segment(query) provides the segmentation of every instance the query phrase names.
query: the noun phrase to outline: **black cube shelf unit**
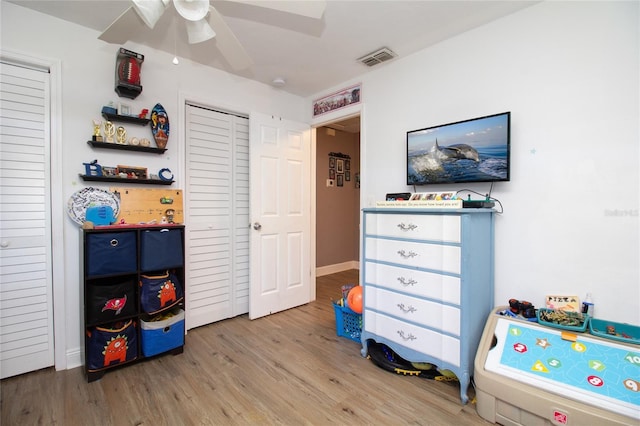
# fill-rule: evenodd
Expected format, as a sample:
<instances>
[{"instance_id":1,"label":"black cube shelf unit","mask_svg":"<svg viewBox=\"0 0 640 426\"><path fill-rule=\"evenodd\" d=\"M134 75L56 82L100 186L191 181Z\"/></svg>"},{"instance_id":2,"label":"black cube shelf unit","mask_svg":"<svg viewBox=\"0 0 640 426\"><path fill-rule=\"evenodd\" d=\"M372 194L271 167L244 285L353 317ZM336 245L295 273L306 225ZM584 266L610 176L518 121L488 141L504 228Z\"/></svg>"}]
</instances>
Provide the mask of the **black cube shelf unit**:
<instances>
[{"instance_id":1,"label":"black cube shelf unit","mask_svg":"<svg viewBox=\"0 0 640 426\"><path fill-rule=\"evenodd\" d=\"M154 356L168 353L177 354L184 352L185 315L184 225L164 225L152 226L109 226L82 230L81 247L83 255L82 281L84 289L85 372L89 382L100 379L108 370L133 363Z\"/></svg>"}]
</instances>

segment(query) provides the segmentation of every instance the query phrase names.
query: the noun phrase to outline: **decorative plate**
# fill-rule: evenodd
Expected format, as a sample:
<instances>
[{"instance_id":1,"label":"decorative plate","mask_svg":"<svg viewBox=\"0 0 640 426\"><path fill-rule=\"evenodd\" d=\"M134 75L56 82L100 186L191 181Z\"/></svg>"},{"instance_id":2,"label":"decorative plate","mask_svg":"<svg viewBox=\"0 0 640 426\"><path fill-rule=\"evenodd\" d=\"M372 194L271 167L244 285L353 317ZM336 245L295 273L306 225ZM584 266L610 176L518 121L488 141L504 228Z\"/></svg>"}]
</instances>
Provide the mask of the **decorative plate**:
<instances>
[{"instance_id":1,"label":"decorative plate","mask_svg":"<svg viewBox=\"0 0 640 426\"><path fill-rule=\"evenodd\" d=\"M84 224L86 217L86 211L88 207L99 206L109 206L113 209L114 217L118 217L120 206L120 200L115 194L108 191L92 187L87 187L75 192L68 201L67 210L70 217L73 221L80 225Z\"/></svg>"},{"instance_id":2,"label":"decorative plate","mask_svg":"<svg viewBox=\"0 0 640 426\"><path fill-rule=\"evenodd\" d=\"M170 127L169 123L169 119L167 113L162 105L158 103L153 108L151 114L151 128L154 139L158 148L163 149L165 148L169 137Z\"/></svg>"}]
</instances>

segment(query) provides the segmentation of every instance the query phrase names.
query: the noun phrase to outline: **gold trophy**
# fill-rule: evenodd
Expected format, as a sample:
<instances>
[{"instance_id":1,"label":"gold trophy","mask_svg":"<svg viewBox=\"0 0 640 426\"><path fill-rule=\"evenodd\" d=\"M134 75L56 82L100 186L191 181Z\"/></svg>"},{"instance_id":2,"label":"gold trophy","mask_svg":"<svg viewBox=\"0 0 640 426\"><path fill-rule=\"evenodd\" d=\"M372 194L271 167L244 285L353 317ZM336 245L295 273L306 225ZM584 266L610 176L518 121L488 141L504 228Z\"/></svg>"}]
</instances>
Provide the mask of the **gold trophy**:
<instances>
[{"instance_id":1,"label":"gold trophy","mask_svg":"<svg viewBox=\"0 0 640 426\"><path fill-rule=\"evenodd\" d=\"M114 138L113 137L115 133L115 128L112 122L108 121L107 120L104 124L104 132L106 136L106 142L112 143L114 142Z\"/></svg>"},{"instance_id":2,"label":"gold trophy","mask_svg":"<svg viewBox=\"0 0 640 426\"><path fill-rule=\"evenodd\" d=\"M126 130L124 127L120 126L117 128L116 135L117 143L120 144L125 144L126 142Z\"/></svg>"},{"instance_id":3,"label":"gold trophy","mask_svg":"<svg viewBox=\"0 0 640 426\"><path fill-rule=\"evenodd\" d=\"M92 140L97 142L101 142L103 141L103 137L102 137L100 132L101 126L101 122L94 119L93 122L94 132L92 138Z\"/></svg>"}]
</instances>

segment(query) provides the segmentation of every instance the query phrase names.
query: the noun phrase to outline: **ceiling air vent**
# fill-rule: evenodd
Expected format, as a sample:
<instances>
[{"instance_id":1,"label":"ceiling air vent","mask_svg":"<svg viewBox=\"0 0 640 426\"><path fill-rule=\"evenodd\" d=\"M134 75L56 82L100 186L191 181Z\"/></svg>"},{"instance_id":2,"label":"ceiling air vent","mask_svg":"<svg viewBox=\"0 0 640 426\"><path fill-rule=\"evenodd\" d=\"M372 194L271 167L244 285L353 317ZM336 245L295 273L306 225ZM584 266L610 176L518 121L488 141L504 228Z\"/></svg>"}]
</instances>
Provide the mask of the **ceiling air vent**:
<instances>
[{"instance_id":1,"label":"ceiling air vent","mask_svg":"<svg viewBox=\"0 0 640 426\"><path fill-rule=\"evenodd\" d=\"M381 48L381 49L366 55L358 59L358 61L370 67L392 59L397 55L388 48Z\"/></svg>"}]
</instances>

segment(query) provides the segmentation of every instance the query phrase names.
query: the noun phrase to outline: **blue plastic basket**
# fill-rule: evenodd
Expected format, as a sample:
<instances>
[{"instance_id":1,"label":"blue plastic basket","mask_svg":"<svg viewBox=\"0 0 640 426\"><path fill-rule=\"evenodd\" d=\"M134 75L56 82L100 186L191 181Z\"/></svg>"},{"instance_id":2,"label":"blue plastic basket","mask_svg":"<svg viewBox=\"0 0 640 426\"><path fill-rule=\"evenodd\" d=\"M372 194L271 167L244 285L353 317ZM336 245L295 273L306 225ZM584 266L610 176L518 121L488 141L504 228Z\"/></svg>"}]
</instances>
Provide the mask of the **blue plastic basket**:
<instances>
[{"instance_id":1,"label":"blue plastic basket","mask_svg":"<svg viewBox=\"0 0 640 426\"><path fill-rule=\"evenodd\" d=\"M545 321L541 318L541 314L546 313L553 312L555 309L539 308L537 312L537 318L539 324L555 328L578 332L585 332L587 328L590 317L586 314L577 313L573 312L566 312L566 316L577 318L582 318L582 324L578 326L563 325L551 322Z\"/></svg>"},{"instance_id":2,"label":"blue plastic basket","mask_svg":"<svg viewBox=\"0 0 640 426\"><path fill-rule=\"evenodd\" d=\"M620 341L626 343L630 343L640 345L640 327L629 324L615 322L592 318L589 324L590 334L604 338ZM610 327L609 330L606 328Z\"/></svg>"},{"instance_id":3,"label":"blue plastic basket","mask_svg":"<svg viewBox=\"0 0 640 426\"><path fill-rule=\"evenodd\" d=\"M345 306L341 306L337 303L333 301L336 321L336 332L338 336L345 337L354 341L360 343L361 339L362 321L362 315L355 312Z\"/></svg>"}]
</instances>

